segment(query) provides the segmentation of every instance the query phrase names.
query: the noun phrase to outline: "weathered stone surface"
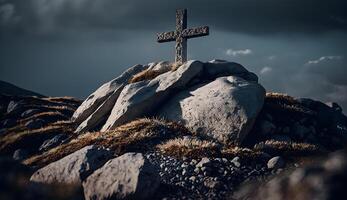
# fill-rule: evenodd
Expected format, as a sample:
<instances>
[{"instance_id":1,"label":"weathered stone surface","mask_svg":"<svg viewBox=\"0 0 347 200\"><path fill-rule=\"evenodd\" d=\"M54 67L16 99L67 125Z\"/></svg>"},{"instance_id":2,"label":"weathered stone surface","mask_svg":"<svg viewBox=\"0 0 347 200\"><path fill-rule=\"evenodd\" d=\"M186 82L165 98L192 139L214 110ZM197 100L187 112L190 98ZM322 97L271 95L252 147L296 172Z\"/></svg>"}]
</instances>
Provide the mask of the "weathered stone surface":
<instances>
[{"instance_id":1,"label":"weathered stone surface","mask_svg":"<svg viewBox=\"0 0 347 200\"><path fill-rule=\"evenodd\" d=\"M109 113L117 99L123 88L128 82L131 77L136 74L148 68L148 66L139 65L135 65L126 71L118 77L109 82L104 84L88 97L80 106L73 115L72 120L76 122L76 123L81 125L77 128L76 132L79 132L92 129L99 125L105 118L107 118Z\"/></svg>"},{"instance_id":2,"label":"weathered stone surface","mask_svg":"<svg viewBox=\"0 0 347 200\"><path fill-rule=\"evenodd\" d=\"M90 175L83 184L85 197L86 200L126 199L150 199L160 184L160 179L157 171L155 167L147 161L141 153L127 153L109 161L103 166Z\"/></svg>"},{"instance_id":3,"label":"weathered stone surface","mask_svg":"<svg viewBox=\"0 0 347 200\"><path fill-rule=\"evenodd\" d=\"M102 129L102 131L109 130L119 125L151 113L156 110L160 104L164 103L165 100L177 90L181 89L187 86L188 83L201 72L203 68L203 64L198 61L190 61L179 67L176 71L169 71L156 77L152 80L146 81L142 81L125 86L118 99L108 119Z\"/></svg>"},{"instance_id":4,"label":"weathered stone surface","mask_svg":"<svg viewBox=\"0 0 347 200\"><path fill-rule=\"evenodd\" d=\"M65 157L42 168L37 171L31 176L30 180L34 182L47 183L47 184L54 183L79 184L89 175L95 170L104 164L111 156L111 154L108 150L91 145L83 148Z\"/></svg>"},{"instance_id":5,"label":"weathered stone surface","mask_svg":"<svg viewBox=\"0 0 347 200\"><path fill-rule=\"evenodd\" d=\"M201 133L205 134L226 143L231 142L240 143L251 129L255 120L263 105L265 93L265 89L259 84L255 82L250 82L236 76L220 77L212 82L205 85L198 85L179 93L172 98L159 110L158 115L167 119L181 122L195 131Z\"/></svg>"},{"instance_id":6,"label":"weathered stone surface","mask_svg":"<svg viewBox=\"0 0 347 200\"><path fill-rule=\"evenodd\" d=\"M267 163L267 167L270 169L274 169L283 168L285 166L285 162L282 157L278 156L271 158Z\"/></svg>"},{"instance_id":7,"label":"weathered stone surface","mask_svg":"<svg viewBox=\"0 0 347 200\"><path fill-rule=\"evenodd\" d=\"M68 135L64 134L59 134L55 136L54 137L43 142L41 146L39 147L39 151L45 151L52 148L57 146L63 143L68 137Z\"/></svg>"},{"instance_id":8,"label":"weathered stone surface","mask_svg":"<svg viewBox=\"0 0 347 200\"><path fill-rule=\"evenodd\" d=\"M206 63L204 63L204 75L205 79L209 79L212 80L219 77L225 76L229 76L231 75L240 77L248 81L251 81L258 82L258 78L254 73L250 72L240 64L234 62L230 62L223 60L213 60Z\"/></svg>"}]
</instances>

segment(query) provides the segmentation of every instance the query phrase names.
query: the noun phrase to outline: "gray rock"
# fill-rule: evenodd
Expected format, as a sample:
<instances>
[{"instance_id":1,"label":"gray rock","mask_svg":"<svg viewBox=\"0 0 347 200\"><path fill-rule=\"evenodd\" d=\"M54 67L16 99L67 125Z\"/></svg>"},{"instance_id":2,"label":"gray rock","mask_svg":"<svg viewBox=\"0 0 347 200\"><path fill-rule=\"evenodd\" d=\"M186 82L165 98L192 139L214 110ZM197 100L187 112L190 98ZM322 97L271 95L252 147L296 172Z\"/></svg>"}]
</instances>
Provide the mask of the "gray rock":
<instances>
[{"instance_id":1,"label":"gray rock","mask_svg":"<svg viewBox=\"0 0 347 200\"><path fill-rule=\"evenodd\" d=\"M221 185L220 181L217 181L211 178L207 178L204 182L204 186L211 189L215 189L219 187L220 185L221 187Z\"/></svg>"},{"instance_id":2,"label":"gray rock","mask_svg":"<svg viewBox=\"0 0 347 200\"><path fill-rule=\"evenodd\" d=\"M24 111L21 115L22 118L26 118L38 113L41 112L39 109L31 109Z\"/></svg>"},{"instance_id":3,"label":"gray rock","mask_svg":"<svg viewBox=\"0 0 347 200\"><path fill-rule=\"evenodd\" d=\"M149 113L153 113L159 105L163 103L175 90L184 88L188 84L190 80L196 76L202 71L203 67L202 63L198 61L189 61L184 64L174 71L169 71L165 73L158 76L152 80L142 81L125 86L118 99L108 119L103 127L101 131L109 130L117 126L125 123L135 119L141 117L148 115Z\"/></svg>"},{"instance_id":4,"label":"gray rock","mask_svg":"<svg viewBox=\"0 0 347 200\"><path fill-rule=\"evenodd\" d=\"M86 200L122 199L151 199L152 195L154 194L160 183L160 178L155 167L146 160L141 153L127 153L109 161L103 166L90 175L83 184L85 197Z\"/></svg>"},{"instance_id":5,"label":"gray rock","mask_svg":"<svg viewBox=\"0 0 347 200\"><path fill-rule=\"evenodd\" d=\"M13 159L19 161L21 161L27 158L29 154L28 153L26 150L21 149L17 149L14 153L13 155Z\"/></svg>"},{"instance_id":6,"label":"gray rock","mask_svg":"<svg viewBox=\"0 0 347 200\"><path fill-rule=\"evenodd\" d=\"M139 65L135 65L116 78L111 81L104 84L100 87L87 98L78 108L73 115L72 119L75 123L79 125L75 132L80 132L89 130L93 129L97 126L99 126L101 122L107 118L109 113L112 109L117 99L123 88L134 75L148 68L148 66Z\"/></svg>"},{"instance_id":7,"label":"gray rock","mask_svg":"<svg viewBox=\"0 0 347 200\"><path fill-rule=\"evenodd\" d=\"M207 167L211 165L211 160L209 158L205 157L204 157L199 161L201 162L197 163L196 167L202 168L203 167Z\"/></svg>"},{"instance_id":8,"label":"gray rock","mask_svg":"<svg viewBox=\"0 0 347 200\"><path fill-rule=\"evenodd\" d=\"M7 113L9 113L13 112L16 108L17 107L19 106L19 102L11 101L10 102L8 105L7 109Z\"/></svg>"},{"instance_id":9,"label":"gray rock","mask_svg":"<svg viewBox=\"0 0 347 200\"><path fill-rule=\"evenodd\" d=\"M63 143L68 136L65 134L59 134L55 136L54 137L43 142L43 144L39 147L39 151L45 151L49 149L53 148Z\"/></svg>"},{"instance_id":10,"label":"gray rock","mask_svg":"<svg viewBox=\"0 0 347 200\"><path fill-rule=\"evenodd\" d=\"M268 161L267 166L270 169L276 169L283 168L285 166L285 162L282 157L278 156L272 158Z\"/></svg>"},{"instance_id":11,"label":"gray rock","mask_svg":"<svg viewBox=\"0 0 347 200\"><path fill-rule=\"evenodd\" d=\"M29 129L36 129L41 128L47 123L44 120L40 119L32 119L25 123L25 126Z\"/></svg>"},{"instance_id":12,"label":"gray rock","mask_svg":"<svg viewBox=\"0 0 347 200\"><path fill-rule=\"evenodd\" d=\"M179 93L173 97L159 110L158 115L168 120L179 121L194 131L210 136L224 143L241 143L252 128L256 118L263 105L265 93L265 89L259 84L255 82L250 82L235 76L228 76L219 78L205 85L201 85L195 86Z\"/></svg>"},{"instance_id":13,"label":"gray rock","mask_svg":"<svg viewBox=\"0 0 347 200\"><path fill-rule=\"evenodd\" d=\"M238 156L236 157L234 157L231 161L231 163L235 166L239 168L241 166L240 159Z\"/></svg>"},{"instance_id":14,"label":"gray rock","mask_svg":"<svg viewBox=\"0 0 347 200\"><path fill-rule=\"evenodd\" d=\"M92 145L83 148L65 157L42 168L37 171L31 176L30 180L34 182L47 183L45 184L56 183L77 184L81 184L82 181L95 170L101 166L111 157L111 153L108 150Z\"/></svg>"}]
</instances>

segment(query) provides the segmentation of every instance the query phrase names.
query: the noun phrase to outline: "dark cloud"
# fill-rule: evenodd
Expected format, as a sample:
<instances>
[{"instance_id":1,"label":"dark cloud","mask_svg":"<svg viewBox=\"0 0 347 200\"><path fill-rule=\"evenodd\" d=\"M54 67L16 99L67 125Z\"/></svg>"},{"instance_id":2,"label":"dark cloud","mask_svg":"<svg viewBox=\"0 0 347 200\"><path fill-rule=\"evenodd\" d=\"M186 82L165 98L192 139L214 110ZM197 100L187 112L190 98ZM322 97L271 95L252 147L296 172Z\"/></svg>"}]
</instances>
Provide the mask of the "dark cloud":
<instances>
[{"instance_id":1,"label":"dark cloud","mask_svg":"<svg viewBox=\"0 0 347 200\"><path fill-rule=\"evenodd\" d=\"M10 4L14 5L16 13L22 20L15 28L32 32L44 32L55 31L61 29L81 29L90 28L126 30L131 29L141 30L145 29L156 30L174 27L174 9L183 7L189 9L190 21L193 24L208 24L219 30L247 33L248 34L266 33L268 34L288 32L303 33L319 33L328 31L347 30L347 1L343 0L265 0L261 1L257 0L220 0L216 1L204 0L178 0L174 1L162 0L148 0L144 1L134 0L73 0L75 1L67 0L53 1L45 0L6 0L1 4Z\"/></svg>"}]
</instances>

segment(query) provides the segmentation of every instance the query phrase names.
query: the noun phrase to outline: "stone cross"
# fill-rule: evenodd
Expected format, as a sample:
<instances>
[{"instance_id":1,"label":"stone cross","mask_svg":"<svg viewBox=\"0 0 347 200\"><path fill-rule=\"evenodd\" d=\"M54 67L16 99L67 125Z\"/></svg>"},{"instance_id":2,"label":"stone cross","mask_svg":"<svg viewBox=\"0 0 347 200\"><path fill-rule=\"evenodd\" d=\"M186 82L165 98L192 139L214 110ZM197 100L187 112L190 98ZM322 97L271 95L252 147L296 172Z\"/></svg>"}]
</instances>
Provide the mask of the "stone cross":
<instances>
[{"instance_id":1,"label":"stone cross","mask_svg":"<svg viewBox=\"0 0 347 200\"><path fill-rule=\"evenodd\" d=\"M176 62L181 64L187 61L187 39L209 35L209 27L207 26L199 27L195 28L187 29L187 10L185 9L178 9L180 10L176 10L176 29L175 31L165 32L158 34L157 35L157 41L160 43L174 41L176 41L175 50L176 50L175 61Z\"/></svg>"}]
</instances>

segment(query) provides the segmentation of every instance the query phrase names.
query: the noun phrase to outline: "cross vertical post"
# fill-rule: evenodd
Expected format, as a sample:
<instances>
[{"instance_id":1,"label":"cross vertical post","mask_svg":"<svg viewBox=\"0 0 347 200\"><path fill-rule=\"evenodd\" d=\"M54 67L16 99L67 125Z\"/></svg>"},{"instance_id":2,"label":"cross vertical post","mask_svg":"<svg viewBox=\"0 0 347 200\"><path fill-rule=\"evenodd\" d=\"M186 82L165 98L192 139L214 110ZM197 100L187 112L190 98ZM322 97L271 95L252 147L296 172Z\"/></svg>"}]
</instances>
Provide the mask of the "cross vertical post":
<instances>
[{"instance_id":1,"label":"cross vertical post","mask_svg":"<svg viewBox=\"0 0 347 200\"><path fill-rule=\"evenodd\" d=\"M184 29L185 30L187 27L187 10L185 9L181 9L183 10L177 10L176 13L176 51L175 62L178 63L182 63L186 61L187 59L187 40L182 34Z\"/></svg>"}]
</instances>

